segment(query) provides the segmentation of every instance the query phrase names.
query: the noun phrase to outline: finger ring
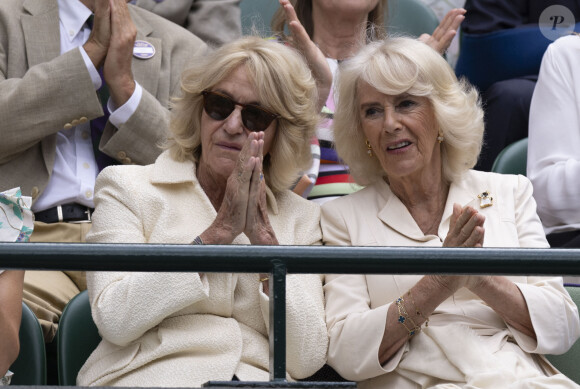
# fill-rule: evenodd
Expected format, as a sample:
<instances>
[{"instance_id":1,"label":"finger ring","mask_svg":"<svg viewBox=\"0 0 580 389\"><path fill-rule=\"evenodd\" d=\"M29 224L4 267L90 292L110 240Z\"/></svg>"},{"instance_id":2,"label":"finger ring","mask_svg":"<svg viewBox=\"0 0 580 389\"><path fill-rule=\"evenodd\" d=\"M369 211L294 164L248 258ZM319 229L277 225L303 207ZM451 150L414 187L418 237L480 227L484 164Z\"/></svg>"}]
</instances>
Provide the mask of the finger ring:
<instances>
[{"instance_id":1,"label":"finger ring","mask_svg":"<svg viewBox=\"0 0 580 389\"><path fill-rule=\"evenodd\" d=\"M260 181L262 181L264 177L263 173L261 172L259 177Z\"/></svg>"}]
</instances>

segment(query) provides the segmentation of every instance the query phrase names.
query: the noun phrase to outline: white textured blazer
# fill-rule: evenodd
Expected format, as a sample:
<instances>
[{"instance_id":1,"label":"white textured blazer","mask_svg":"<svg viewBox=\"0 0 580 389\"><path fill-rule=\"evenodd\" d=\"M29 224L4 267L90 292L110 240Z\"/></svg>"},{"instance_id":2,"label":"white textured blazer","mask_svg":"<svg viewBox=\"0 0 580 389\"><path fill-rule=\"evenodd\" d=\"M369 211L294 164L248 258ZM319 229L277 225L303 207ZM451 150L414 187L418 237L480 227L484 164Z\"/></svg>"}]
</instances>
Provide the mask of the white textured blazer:
<instances>
[{"instance_id":1,"label":"white textured blazer","mask_svg":"<svg viewBox=\"0 0 580 389\"><path fill-rule=\"evenodd\" d=\"M330 338L328 363L346 378L359 382L359 388L395 388L400 389L428 387L444 383L453 383L463 387L468 384L470 388L516 388L577 387L561 374L555 375L556 371L539 353L559 354L568 350L580 335L579 311L563 286L561 277L509 277L518 287L526 300L537 339L533 339L506 324L501 317L467 289L461 289L440 305L430 317L429 327L413 337L384 365L379 363L378 350L384 332L387 313L391 302L404 294L421 279L421 275L327 275L325 287L327 324ZM406 208L383 180L353 194L322 205L321 223L324 243L332 245L379 246L425 246L440 247L447 234L453 203L470 204L486 216L484 247L548 247L536 209L531 183L526 177L473 171L467 171L460 180L451 184L438 235L424 235ZM478 195L486 190L493 198L493 205L480 209ZM530 382L522 382L523 374Z\"/></svg>"},{"instance_id":2,"label":"white textured blazer","mask_svg":"<svg viewBox=\"0 0 580 389\"><path fill-rule=\"evenodd\" d=\"M230 380L235 375L241 380L268 381L269 351L268 335L269 313L268 297L262 292L258 274L93 272L87 274L88 288L93 317L103 339L79 372L77 383L81 386L182 386L196 387L210 380ZM187 244L208 227L217 213L197 181L194 162L177 162L165 151L152 166L110 166L99 175L96 187L96 209L88 241L114 243L164 243ZM321 277L316 275L287 275L287 378L299 379L310 376L325 364L328 340L324 316ZM319 207L288 191L275 197L268 191L267 200L270 221L282 245L303 245L320 244ZM249 244L248 238L243 234L234 239L234 244Z\"/></svg>"}]
</instances>

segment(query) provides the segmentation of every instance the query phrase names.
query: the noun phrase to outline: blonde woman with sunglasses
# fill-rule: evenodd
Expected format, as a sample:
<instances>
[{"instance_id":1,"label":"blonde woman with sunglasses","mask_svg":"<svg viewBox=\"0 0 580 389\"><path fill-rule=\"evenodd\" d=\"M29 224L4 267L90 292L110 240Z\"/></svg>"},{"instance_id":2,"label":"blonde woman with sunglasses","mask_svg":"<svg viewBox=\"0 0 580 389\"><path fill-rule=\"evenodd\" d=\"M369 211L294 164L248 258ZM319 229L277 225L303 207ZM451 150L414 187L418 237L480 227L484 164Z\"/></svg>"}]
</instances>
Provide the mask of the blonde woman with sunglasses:
<instances>
[{"instance_id":1,"label":"blonde woman with sunglasses","mask_svg":"<svg viewBox=\"0 0 580 389\"><path fill-rule=\"evenodd\" d=\"M298 173L310 163L310 140L317 124L317 90L315 81L300 55L284 45L250 36L226 45L199 61L182 75L182 95L173 102L171 136L164 153L151 166L116 166L104 170L97 180L96 207L88 240L92 242L131 243L298 245L320 244L319 207L287 190ZM103 340L80 371L77 381L80 386L182 386L197 387L210 380L268 381L269 377L268 308L268 279L265 274L197 273L130 273L94 272L86 275L93 316ZM287 379L301 379L311 375L325 364L327 341L321 280L318 275L288 275L287 283Z\"/></svg>"}]
</instances>

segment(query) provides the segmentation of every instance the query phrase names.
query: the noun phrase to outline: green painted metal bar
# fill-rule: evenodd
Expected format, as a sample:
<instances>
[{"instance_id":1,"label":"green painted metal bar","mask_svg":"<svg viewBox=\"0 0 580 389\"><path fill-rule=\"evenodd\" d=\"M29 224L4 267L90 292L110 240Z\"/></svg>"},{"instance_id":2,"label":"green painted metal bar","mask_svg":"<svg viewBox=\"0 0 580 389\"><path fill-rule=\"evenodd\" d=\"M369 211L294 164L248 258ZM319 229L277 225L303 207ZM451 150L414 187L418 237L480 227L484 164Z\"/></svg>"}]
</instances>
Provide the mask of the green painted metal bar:
<instances>
[{"instance_id":1,"label":"green painted metal bar","mask_svg":"<svg viewBox=\"0 0 580 389\"><path fill-rule=\"evenodd\" d=\"M272 268L269 285L270 306L269 317L270 324L269 329L270 355L270 381L286 381L286 310L285 306L286 300L286 263L282 260L276 259L272 259Z\"/></svg>"},{"instance_id":2,"label":"green painted metal bar","mask_svg":"<svg viewBox=\"0 0 580 389\"><path fill-rule=\"evenodd\" d=\"M481 274L580 275L580 250L568 249L471 249L449 248L296 246L214 246L119 244L110 245L102 244L22 243L0 243L0 268L10 268L101 271L188 271L211 272L260 272L267 273L271 271L271 259L276 258L285 261L288 273L420 274Z\"/></svg>"},{"instance_id":3,"label":"green painted metal bar","mask_svg":"<svg viewBox=\"0 0 580 389\"><path fill-rule=\"evenodd\" d=\"M382 274L493 274L544 275L580 275L580 250L566 249L483 249L387 247L269 246L212 246L121 244L115 245L100 244L13 243L0 243L0 269L84 270L89 271L171 271L271 273L270 292L271 297L270 326L271 383L278 386L299 387L312 383L300 383L291 385L285 381L285 277L286 273L321 273ZM231 387L228 383L218 382L218 386ZM244 382L232 385L244 386Z\"/></svg>"}]
</instances>

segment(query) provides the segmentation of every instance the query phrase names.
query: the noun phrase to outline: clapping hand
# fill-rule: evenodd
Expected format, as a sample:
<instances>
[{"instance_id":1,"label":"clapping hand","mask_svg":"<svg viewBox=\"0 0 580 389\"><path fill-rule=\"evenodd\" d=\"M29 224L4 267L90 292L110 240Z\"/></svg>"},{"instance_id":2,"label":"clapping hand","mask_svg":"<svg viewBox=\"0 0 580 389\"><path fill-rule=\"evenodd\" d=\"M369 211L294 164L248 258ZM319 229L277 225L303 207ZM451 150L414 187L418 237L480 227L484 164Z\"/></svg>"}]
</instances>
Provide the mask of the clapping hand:
<instances>
[{"instance_id":1,"label":"clapping hand","mask_svg":"<svg viewBox=\"0 0 580 389\"><path fill-rule=\"evenodd\" d=\"M451 217L449 231L444 241L443 246L446 247L482 247L484 239L484 235L485 231L483 225L486 218L471 206L466 206L462 208L459 204L454 204L453 209L453 213Z\"/></svg>"},{"instance_id":2,"label":"clapping hand","mask_svg":"<svg viewBox=\"0 0 580 389\"><path fill-rule=\"evenodd\" d=\"M465 15L466 10L462 8L457 8L449 11L431 35L427 34L422 34L419 38L419 40L427 44L443 55L450 45L460 25L465 18L464 13Z\"/></svg>"},{"instance_id":3,"label":"clapping hand","mask_svg":"<svg viewBox=\"0 0 580 389\"><path fill-rule=\"evenodd\" d=\"M302 53L308 64L317 83L318 95L318 102L317 107L320 111L324 106L327 100L331 87L333 78L332 73L324 55L317 45L311 40L306 30L299 20L294 8L289 0L279 0L280 5L284 10L289 28L292 35L292 43L294 47Z\"/></svg>"}]
</instances>

